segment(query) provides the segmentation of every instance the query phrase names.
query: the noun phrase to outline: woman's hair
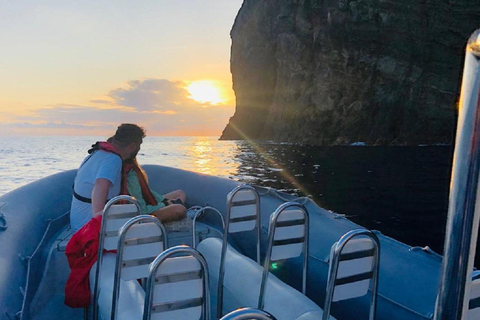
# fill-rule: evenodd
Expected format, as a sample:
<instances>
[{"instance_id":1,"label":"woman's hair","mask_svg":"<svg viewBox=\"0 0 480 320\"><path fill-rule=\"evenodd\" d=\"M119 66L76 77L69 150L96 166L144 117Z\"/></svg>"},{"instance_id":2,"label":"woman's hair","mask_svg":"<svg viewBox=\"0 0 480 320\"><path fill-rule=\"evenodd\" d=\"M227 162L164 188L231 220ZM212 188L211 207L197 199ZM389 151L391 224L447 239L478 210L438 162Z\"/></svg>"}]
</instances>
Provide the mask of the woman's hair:
<instances>
[{"instance_id":1,"label":"woman's hair","mask_svg":"<svg viewBox=\"0 0 480 320\"><path fill-rule=\"evenodd\" d=\"M148 185L148 177L146 173L142 167L138 164L137 159L138 158L134 158L134 160L133 161L135 166L138 167L140 173L143 175L144 179L147 183Z\"/></svg>"},{"instance_id":2,"label":"woman's hair","mask_svg":"<svg viewBox=\"0 0 480 320\"><path fill-rule=\"evenodd\" d=\"M133 164L133 166L138 168L137 174L141 174L142 175L144 179L147 183L148 185L148 177L146 173L143 169L138 163L136 156L134 159L125 160L124 163L127 164Z\"/></svg>"}]
</instances>

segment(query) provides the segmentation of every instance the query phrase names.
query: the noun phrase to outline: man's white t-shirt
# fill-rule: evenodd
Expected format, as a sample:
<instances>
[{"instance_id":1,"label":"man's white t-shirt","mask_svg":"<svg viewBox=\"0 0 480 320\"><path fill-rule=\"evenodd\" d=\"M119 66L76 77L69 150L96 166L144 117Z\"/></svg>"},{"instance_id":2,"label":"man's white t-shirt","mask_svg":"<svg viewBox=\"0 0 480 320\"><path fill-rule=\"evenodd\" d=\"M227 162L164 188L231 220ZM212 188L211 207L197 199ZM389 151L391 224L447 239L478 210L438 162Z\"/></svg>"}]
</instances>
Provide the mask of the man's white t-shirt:
<instances>
[{"instance_id":1,"label":"man's white t-shirt","mask_svg":"<svg viewBox=\"0 0 480 320\"><path fill-rule=\"evenodd\" d=\"M109 189L107 201L108 200L120 194L121 182L122 159L116 154L101 150L97 150L86 158L78 170L74 183L74 189L77 194L85 198L91 199L94 184L97 179L102 178L109 180L112 183ZM70 222L73 230L76 231L88 222L92 217L92 203L83 202L73 197L72 200L70 216Z\"/></svg>"}]
</instances>

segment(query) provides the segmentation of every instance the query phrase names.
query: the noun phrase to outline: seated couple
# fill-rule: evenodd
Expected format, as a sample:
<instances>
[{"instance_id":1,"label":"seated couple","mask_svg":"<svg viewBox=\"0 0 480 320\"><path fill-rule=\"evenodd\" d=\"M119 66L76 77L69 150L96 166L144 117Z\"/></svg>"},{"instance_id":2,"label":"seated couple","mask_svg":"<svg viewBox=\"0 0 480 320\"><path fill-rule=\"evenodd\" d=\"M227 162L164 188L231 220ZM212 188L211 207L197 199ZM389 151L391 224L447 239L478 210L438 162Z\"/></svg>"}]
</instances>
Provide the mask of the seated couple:
<instances>
[{"instance_id":1,"label":"seated couple","mask_svg":"<svg viewBox=\"0 0 480 320\"><path fill-rule=\"evenodd\" d=\"M179 189L162 196L150 190L145 172L141 169L136 160L136 156L139 151L145 135L144 129L134 124L122 124L117 129L116 133L106 142L98 142L88 151L88 155L80 166L75 177L70 215L70 222L73 230L77 231L94 217L102 213L105 205L108 200L120 194L128 194L136 198L142 207L142 214L153 214L162 222L181 220L186 216L185 199L185 193Z\"/></svg>"},{"instance_id":2,"label":"seated couple","mask_svg":"<svg viewBox=\"0 0 480 320\"><path fill-rule=\"evenodd\" d=\"M65 253L67 257L71 272L66 284L65 293L65 304L71 307L85 307L90 304L91 298L89 279L89 273L97 258L99 235L103 210L108 200L120 194L128 194L136 198L140 205L143 214L151 214L157 217L160 221L165 222L180 220L186 217L185 194L182 190L177 190L162 196L148 188L147 176L137 163L136 158L145 135L144 129L134 124L121 124L114 135L106 142L98 142L88 151L88 155L80 166L74 181L72 201L70 215L70 223L74 233L67 245Z\"/></svg>"},{"instance_id":3,"label":"seated couple","mask_svg":"<svg viewBox=\"0 0 480 320\"><path fill-rule=\"evenodd\" d=\"M124 163L124 168L127 172L126 174L128 194L136 198L142 210L142 214L147 214L156 216L161 222L166 222L180 220L186 217L186 209L185 205L186 197L185 193L181 190L176 190L162 196L149 188L147 175L144 171L138 164L136 158L135 159Z\"/></svg>"}]
</instances>

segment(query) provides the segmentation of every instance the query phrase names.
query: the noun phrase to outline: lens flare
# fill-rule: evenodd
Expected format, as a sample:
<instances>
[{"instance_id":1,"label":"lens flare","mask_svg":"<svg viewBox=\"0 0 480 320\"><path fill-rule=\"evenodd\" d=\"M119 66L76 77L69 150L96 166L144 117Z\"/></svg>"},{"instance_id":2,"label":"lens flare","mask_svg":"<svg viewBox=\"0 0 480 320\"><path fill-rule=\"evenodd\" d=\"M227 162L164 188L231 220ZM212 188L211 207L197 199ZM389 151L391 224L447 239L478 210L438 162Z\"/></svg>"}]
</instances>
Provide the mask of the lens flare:
<instances>
[{"instance_id":1,"label":"lens flare","mask_svg":"<svg viewBox=\"0 0 480 320\"><path fill-rule=\"evenodd\" d=\"M269 165L275 168L282 169L280 172L283 178L296 188L298 188L302 193L306 195L312 194L305 189L288 171L276 162L265 152L263 150L256 142L251 139L244 133L234 124L230 121L230 126L249 144L253 147L256 152L263 156Z\"/></svg>"}]
</instances>

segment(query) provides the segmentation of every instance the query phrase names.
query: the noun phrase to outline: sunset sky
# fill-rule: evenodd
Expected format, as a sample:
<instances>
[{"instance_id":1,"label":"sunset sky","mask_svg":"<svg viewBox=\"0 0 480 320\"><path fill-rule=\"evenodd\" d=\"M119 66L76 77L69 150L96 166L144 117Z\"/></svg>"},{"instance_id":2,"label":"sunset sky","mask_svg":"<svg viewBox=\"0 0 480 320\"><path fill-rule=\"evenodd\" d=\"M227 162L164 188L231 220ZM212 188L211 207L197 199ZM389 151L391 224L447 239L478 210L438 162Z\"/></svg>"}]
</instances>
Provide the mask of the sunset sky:
<instances>
[{"instance_id":1,"label":"sunset sky","mask_svg":"<svg viewBox=\"0 0 480 320\"><path fill-rule=\"evenodd\" d=\"M0 6L0 135L109 135L121 121L138 123L146 127L148 135L219 135L234 112L235 101L229 65L231 40L229 34L242 0L142 0L80 1L46 0L34 2L19 0L2 2Z\"/></svg>"}]
</instances>

